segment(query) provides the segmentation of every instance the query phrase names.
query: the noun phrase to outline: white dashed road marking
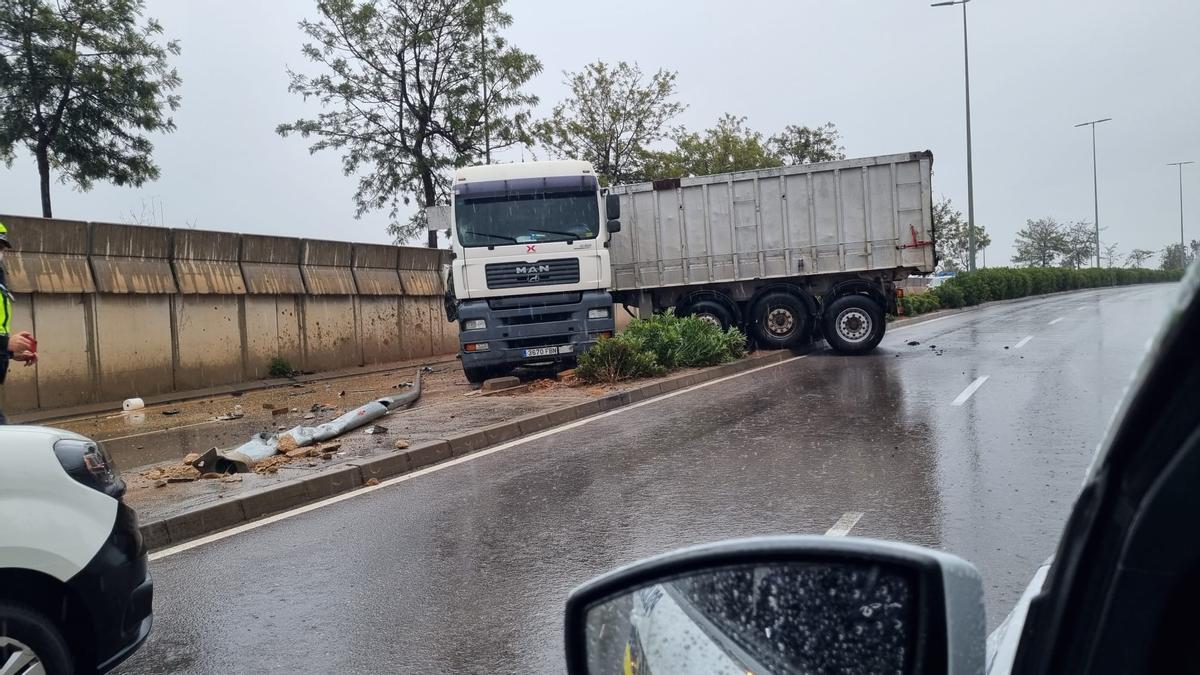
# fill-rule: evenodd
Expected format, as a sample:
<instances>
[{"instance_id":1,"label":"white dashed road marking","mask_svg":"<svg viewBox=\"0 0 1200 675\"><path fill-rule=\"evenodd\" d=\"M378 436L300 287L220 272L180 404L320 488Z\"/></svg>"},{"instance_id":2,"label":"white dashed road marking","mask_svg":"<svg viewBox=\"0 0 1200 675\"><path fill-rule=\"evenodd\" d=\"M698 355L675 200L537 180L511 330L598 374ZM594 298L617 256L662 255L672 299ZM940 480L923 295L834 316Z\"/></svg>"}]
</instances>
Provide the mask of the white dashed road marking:
<instances>
[{"instance_id":1,"label":"white dashed road marking","mask_svg":"<svg viewBox=\"0 0 1200 675\"><path fill-rule=\"evenodd\" d=\"M856 523L865 515L861 512L845 512L830 529L825 532L826 536L846 536Z\"/></svg>"},{"instance_id":2,"label":"white dashed road marking","mask_svg":"<svg viewBox=\"0 0 1200 675\"><path fill-rule=\"evenodd\" d=\"M1028 343L1033 337L1032 335L1022 338L1014 347L1014 349L1019 349Z\"/></svg>"},{"instance_id":3,"label":"white dashed road marking","mask_svg":"<svg viewBox=\"0 0 1200 675\"><path fill-rule=\"evenodd\" d=\"M1063 317L1059 317L1049 322L1048 325L1053 325L1063 320Z\"/></svg>"},{"instance_id":4,"label":"white dashed road marking","mask_svg":"<svg viewBox=\"0 0 1200 675\"><path fill-rule=\"evenodd\" d=\"M988 380L990 376L984 375L975 380L954 399L951 405L954 406L960 406L964 403Z\"/></svg>"}]
</instances>

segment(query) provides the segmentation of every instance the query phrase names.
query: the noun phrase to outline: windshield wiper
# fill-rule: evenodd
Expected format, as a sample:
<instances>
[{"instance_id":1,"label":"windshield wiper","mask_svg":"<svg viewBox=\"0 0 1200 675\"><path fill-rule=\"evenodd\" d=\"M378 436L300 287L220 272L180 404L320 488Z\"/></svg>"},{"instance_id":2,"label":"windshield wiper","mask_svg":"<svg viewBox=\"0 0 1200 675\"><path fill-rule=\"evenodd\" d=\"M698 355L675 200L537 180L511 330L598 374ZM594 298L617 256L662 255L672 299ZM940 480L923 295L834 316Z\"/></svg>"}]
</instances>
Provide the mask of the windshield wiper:
<instances>
[{"instance_id":1,"label":"windshield wiper","mask_svg":"<svg viewBox=\"0 0 1200 675\"><path fill-rule=\"evenodd\" d=\"M505 240L514 243L519 243L516 238L510 236L494 234L482 232L473 232L469 235L473 237L477 236L492 237L492 238Z\"/></svg>"},{"instance_id":2,"label":"windshield wiper","mask_svg":"<svg viewBox=\"0 0 1200 675\"><path fill-rule=\"evenodd\" d=\"M533 228L530 228L530 231L545 234L559 235L562 236L567 237L571 240L580 239L585 238L577 233L553 230L545 230Z\"/></svg>"}]
</instances>

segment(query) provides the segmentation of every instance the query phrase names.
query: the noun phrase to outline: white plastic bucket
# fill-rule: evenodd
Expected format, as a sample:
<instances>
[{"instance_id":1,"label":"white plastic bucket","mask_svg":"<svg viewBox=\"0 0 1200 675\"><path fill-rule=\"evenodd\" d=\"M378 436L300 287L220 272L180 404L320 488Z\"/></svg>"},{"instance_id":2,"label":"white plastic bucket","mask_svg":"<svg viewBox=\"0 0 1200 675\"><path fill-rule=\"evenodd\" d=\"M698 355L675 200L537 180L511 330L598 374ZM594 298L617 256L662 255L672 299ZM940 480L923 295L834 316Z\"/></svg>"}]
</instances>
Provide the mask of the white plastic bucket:
<instances>
[{"instance_id":1,"label":"white plastic bucket","mask_svg":"<svg viewBox=\"0 0 1200 675\"><path fill-rule=\"evenodd\" d=\"M128 411L140 410L144 408L145 404L143 398L130 398L125 400L122 405L123 411L130 412Z\"/></svg>"}]
</instances>

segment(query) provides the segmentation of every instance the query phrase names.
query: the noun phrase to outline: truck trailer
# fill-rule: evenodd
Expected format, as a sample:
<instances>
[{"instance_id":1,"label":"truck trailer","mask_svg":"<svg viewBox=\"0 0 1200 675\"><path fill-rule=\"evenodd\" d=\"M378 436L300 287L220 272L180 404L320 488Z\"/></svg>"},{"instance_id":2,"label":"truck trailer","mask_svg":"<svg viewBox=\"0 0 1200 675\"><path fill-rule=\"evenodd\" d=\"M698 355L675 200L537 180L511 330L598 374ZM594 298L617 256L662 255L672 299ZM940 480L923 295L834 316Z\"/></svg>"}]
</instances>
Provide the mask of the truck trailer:
<instances>
[{"instance_id":1,"label":"truck trailer","mask_svg":"<svg viewBox=\"0 0 1200 675\"><path fill-rule=\"evenodd\" d=\"M430 227L450 230L452 260L447 281L447 318L460 324L460 353L467 378L474 383L524 365L572 365L580 352L615 331L614 302L641 316L670 309L681 315L695 315L720 326L742 328L760 347L782 349L823 337L837 353L860 354L873 350L885 334L887 313L896 311L896 282L912 274L930 274L936 265L932 226L931 153L927 151L603 187L590 164L573 160L468 167L455 172L452 205L430 210Z\"/></svg>"}]
</instances>

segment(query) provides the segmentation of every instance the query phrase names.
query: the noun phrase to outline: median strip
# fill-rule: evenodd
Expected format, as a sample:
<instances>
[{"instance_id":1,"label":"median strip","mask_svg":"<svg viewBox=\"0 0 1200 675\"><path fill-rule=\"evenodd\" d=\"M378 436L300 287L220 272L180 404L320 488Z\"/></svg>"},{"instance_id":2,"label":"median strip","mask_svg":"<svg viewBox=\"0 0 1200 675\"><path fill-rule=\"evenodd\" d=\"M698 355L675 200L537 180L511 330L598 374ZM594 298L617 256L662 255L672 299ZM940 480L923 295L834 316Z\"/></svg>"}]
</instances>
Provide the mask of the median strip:
<instances>
[{"instance_id":1,"label":"median strip","mask_svg":"<svg viewBox=\"0 0 1200 675\"><path fill-rule=\"evenodd\" d=\"M214 503L206 504L172 516L146 522L140 527L148 549L155 550L171 547L172 551L183 550L179 545L194 540L201 542L221 538L213 533L232 528L231 533L259 526L258 519L272 516L261 523L273 522L295 509L364 488L370 490L400 476L408 475L436 464L477 454L484 448L510 443L599 414L646 402L661 395L676 395L688 388L779 364L797 357L793 351L762 352L735 362L673 377L587 401L533 414L444 438L415 443L405 450L348 462L335 468Z\"/></svg>"}]
</instances>

